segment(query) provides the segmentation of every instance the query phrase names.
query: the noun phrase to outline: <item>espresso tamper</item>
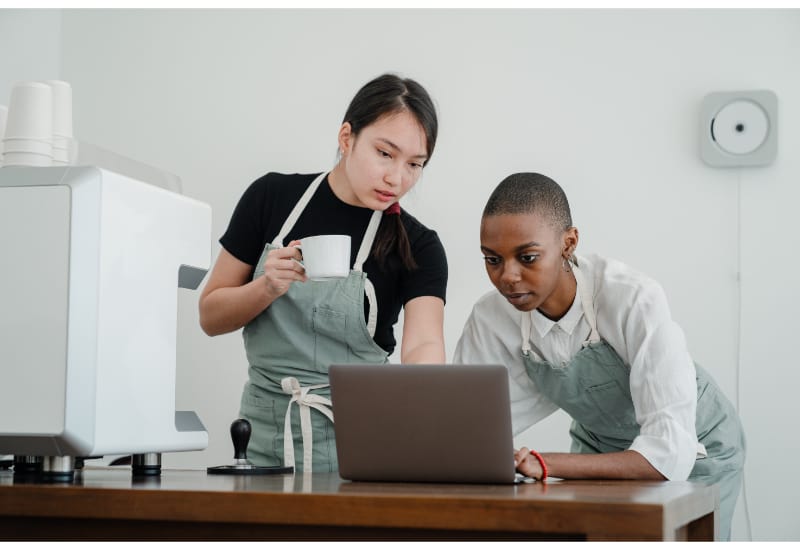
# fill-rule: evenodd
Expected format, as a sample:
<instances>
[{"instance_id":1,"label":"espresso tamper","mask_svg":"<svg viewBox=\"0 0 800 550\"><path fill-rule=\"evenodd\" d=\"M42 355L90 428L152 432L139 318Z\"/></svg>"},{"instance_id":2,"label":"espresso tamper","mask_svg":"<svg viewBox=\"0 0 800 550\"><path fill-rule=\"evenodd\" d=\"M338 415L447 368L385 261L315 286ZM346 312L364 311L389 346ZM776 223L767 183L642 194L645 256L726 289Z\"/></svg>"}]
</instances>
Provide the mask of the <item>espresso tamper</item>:
<instances>
[{"instance_id":1,"label":"espresso tamper","mask_svg":"<svg viewBox=\"0 0 800 550\"><path fill-rule=\"evenodd\" d=\"M250 422L241 418L236 420L231 424L230 431L234 449L234 463L230 465L225 465L207 468L207 474L248 475L264 475L294 473L294 467L272 466L258 466L253 464L247 459L246 451L252 431Z\"/></svg>"}]
</instances>

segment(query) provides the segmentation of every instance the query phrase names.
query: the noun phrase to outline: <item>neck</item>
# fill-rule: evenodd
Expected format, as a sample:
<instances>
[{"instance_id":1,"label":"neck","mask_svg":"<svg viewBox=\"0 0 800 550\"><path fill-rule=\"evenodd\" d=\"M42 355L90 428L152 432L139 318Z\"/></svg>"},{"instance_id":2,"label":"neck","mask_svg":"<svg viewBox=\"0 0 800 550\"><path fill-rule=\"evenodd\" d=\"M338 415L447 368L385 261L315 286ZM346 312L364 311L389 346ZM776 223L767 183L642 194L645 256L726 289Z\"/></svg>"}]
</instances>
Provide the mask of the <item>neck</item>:
<instances>
[{"instance_id":1,"label":"neck","mask_svg":"<svg viewBox=\"0 0 800 550\"><path fill-rule=\"evenodd\" d=\"M568 272L562 270L558 285L556 289L551 295L537 310L552 321L558 321L567 313L574 302L577 291L577 284L572 266Z\"/></svg>"},{"instance_id":2,"label":"neck","mask_svg":"<svg viewBox=\"0 0 800 550\"><path fill-rule=\"evenodd\" d=\"M329 184L334 194L338 199L347 204L353 206L363 206L352 191L352 187L343 165L345 160L341 159L329 174L328 179Z\"/></svg>"}]
</instances>

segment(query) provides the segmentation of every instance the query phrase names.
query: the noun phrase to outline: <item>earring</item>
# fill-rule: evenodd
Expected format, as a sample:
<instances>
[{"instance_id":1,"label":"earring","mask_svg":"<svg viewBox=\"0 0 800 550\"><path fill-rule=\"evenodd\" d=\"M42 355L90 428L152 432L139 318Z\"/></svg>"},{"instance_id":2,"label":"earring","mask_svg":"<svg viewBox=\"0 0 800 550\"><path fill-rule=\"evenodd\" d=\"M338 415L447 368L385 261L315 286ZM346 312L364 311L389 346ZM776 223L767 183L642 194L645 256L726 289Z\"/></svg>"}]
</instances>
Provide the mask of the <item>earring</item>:
<instances>
[{"instance_id":1,"label":"earring","mask_svg":"<svg viewBox=\"0 0 800 550\"><path fill-rule=\"evenodd\" d=\"M565 272L570 272L571 270L571 268L569 264L569 258L565 258L567 257L563 258L563 268Z\"/></svg>"}]
</instances>

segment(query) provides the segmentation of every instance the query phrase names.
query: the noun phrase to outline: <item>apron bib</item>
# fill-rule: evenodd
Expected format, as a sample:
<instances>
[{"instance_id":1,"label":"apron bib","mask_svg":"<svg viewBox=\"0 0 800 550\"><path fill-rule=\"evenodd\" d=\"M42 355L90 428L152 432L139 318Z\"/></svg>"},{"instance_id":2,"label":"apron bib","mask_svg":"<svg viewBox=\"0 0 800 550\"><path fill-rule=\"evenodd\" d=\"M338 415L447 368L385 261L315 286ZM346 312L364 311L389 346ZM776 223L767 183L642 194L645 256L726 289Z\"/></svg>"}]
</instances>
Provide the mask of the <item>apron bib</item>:
<instances>
[{"instance_id":1,"label":"apron bib","mask_svg":"<svg viewBox=\"0 0 800 550\"><path fill-rule=\"evenodd\" d=\"M531 324L530 314L523 313L521 326L523 362L528 375L545 395L571 416L571 453L603 453L627 450L640 432L630 391L630 369L609 344L601 339L597 331L592 292L588 288L578 267L573 266L584 314L591 329L590 335L580 351L565 365L554 365L546 361L537 361L532 357L530 340ZM744 434L736 411L705 370L696 365L697 400L696 429L698 439L706 448L707 456L697 458L688 480L720 484L720 535L724 540L730 537L730 524L739 490L745 453Z\"/></svg>"},{"instance_id":2,"label":"apron bib","mask_svg":"<svg viewBox=\"0 0 800 550\"><path fill-rule=\"evenodd\" d=\"M253 433L247 449L248 457L254 464L265 466L295 466L295 456L303 456L302 464L296 471L338 471L328 379L328 367L335 363L386 363L388 354L373 341L377 316L377 305L374 288L361 267L369 255L383 212L374 211L352 268L346 278L324 281L293 282L287 291L244 327L243 335L249 370L241 401L240 416L251 422ZM324 172L314 180L295 206L272 243L267 244L256 266L253 279L263 276L265 259L270 250L283 247L283 240L292 228L325 177ZM364 319L364 293L369 301L368 322Z\"/></svg>"}]
</instances>

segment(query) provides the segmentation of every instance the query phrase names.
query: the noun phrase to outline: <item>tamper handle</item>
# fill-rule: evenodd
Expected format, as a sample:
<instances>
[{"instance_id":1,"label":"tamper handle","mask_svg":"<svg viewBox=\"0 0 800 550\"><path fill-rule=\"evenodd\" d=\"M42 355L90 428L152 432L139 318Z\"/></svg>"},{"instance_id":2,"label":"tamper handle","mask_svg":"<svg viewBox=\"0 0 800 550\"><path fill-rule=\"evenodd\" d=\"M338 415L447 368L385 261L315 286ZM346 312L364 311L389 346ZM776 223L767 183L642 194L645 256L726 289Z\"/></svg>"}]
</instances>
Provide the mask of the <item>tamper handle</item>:
<instances>
[{"instance_id":1,"label":"tamper handle","mask_svg":"<svg viewBox=\"0 0 800 550\"><path fill-rule=\"evenodd\" d=\"M248 420L239 418L231 424L230 431L234 449L234 459L247 460L246 451L251 434L251 425Z\"/></svg>"},{"instance_id":2,"label":"tamper handle","mask_svg":"<svg viewBox=\"0 0 800 550\"><path fill-rule=\"evenodd\" d=\"M246 451L251 434L252 429L249 421L245 419L239 418L231 424L230 431L235 453L234 458L234 464L221 466L207 467L207 474L230 475L263 475L292 474L295 469L291 466L287 467L277 466L257 466L251 463L247 460Z\"/></svg>"}]
</instances>

